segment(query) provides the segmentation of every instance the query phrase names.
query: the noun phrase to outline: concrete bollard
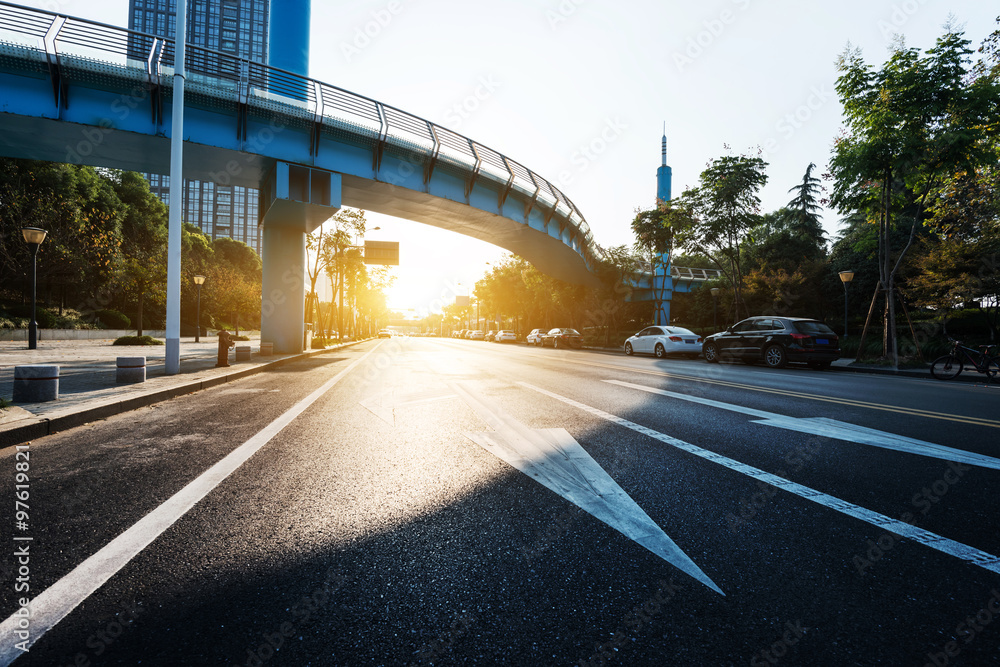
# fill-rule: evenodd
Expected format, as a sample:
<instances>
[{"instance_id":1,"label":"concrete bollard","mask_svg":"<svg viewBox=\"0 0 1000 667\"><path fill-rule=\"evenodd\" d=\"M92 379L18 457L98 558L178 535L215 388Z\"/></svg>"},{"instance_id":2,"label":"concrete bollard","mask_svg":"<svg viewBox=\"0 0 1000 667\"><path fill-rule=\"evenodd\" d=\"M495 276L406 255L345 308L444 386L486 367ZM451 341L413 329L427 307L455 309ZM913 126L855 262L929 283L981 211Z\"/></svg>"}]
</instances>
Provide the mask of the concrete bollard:
<instances>
[{"instance_id":1,"label":"concrete bollard","mask_svg":"<svg viewBox=\"0 0 1000 667\"><path fill-rule=\"evenodd\" d=\"M248 345L237 345L235 349L235 361L239 362L242 361L249 361L251 357L251 347Z\"/></svg>"},{"instance_id":2,"label":"concrete bollard","mask_svg":"<svg viewBox=\"0 0 1000 667\"><path fill-rule=\"evenodd\" d=\"M273 356L273 342L261 342L260 345L259 356Z\"/></svg>"},{"instance_id":3,"label":"concrete bollard","mask_svg":"<svg viewBox=\"0 0 1000 667\"><path fill-rule=\"evenodd\" d=\"M14 367L13 402L18 403L31 403L52 401L58 399L59 375L59 365L27 365Z\"/></svg>"},{"instance_id":4,"label":"concrete bollard","mask_svg":"<svg viewBox=\"0 0 1000 667\"><path fill-rule=\"evenodd\" d=\"M120 384L129 383L141 383L146 381L146 356L140 356L138 357L117 357L116 370L116 383Z\"/></svg>"}]
</instances>

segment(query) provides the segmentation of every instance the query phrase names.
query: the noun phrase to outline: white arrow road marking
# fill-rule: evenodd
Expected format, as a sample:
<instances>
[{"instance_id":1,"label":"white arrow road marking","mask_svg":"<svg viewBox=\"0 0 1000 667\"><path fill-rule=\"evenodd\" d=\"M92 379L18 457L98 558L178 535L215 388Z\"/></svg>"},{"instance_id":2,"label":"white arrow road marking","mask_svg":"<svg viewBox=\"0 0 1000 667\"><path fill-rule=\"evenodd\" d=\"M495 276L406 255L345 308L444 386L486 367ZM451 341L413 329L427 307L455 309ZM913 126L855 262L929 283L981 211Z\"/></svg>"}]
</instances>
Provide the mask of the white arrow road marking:
<instances>
[{"instance_id":1,"label":"white arrow road marking","mask_svg":"<svg viewBox=\"0 0 1000 667\"><path fill-rule=\"evenodd\" d=\"M821 505L917 542L946 554L996 573L1000 573L1000 557L996 556L925 530L829 495L689 443L587 405L520 381L520 385L585 411L597 417L643 434L667 444Z\"/></svg>"},{"instance_id":2,"label":"white arrow road marking","mask_svg":"<svg viewBox=\"0 0 1000 667\"><path fill-rule=\"evenodd\" d=\"M360 404L391 425L395 425L395 417L394 412L395 408L422 404L455 397L454 393L449 389L442 388L438 389L431 388L406 392L399 396L396 389L391 389L360 401Z\"/></svg>"},{"instance_id":3,"label":"white arrow road marking","mask_svg":"<svg viewBox=\"0 0 1000 667\"><path fill-rule=\"evenodd\" d=\"M25 642L28 648L99 588L268 442L305 410L378 349L377 345L273 421L261 431L234 450L128 529L29 602L30 616L29 637ZM12 615L0 624L0 666L5 667L23 654L15 630L20 630L18 616Z\"/></svg>"},{"instance_id":4,"label":"white arrow road marking","mask_svg":"<svg viewBox=\"0 0 1000 667\"><path fill-rule=\"evenodd\" d=\"M754 423L888 449L982 467L1000 470L1000 459L915 439L823 417L797 418L708 399L615 380L604 380L604 382L730 411L737 412L760 418Z\"/></svg>"},{"instance_id":5,"label":"white arrow road marking","mask_svg":"<svg viewBox=\"0 0 1000 667\"><path fill-rule=\"evenodd\" d=\"M467 388L456 383L451 388L495 431L466 435L488 451L549 489L578 506L716 592L724 595L723 591L691 560L581 446L565 429L532 429L516 420L487 398L475 394Z\"/></svg>"}]
</instances>

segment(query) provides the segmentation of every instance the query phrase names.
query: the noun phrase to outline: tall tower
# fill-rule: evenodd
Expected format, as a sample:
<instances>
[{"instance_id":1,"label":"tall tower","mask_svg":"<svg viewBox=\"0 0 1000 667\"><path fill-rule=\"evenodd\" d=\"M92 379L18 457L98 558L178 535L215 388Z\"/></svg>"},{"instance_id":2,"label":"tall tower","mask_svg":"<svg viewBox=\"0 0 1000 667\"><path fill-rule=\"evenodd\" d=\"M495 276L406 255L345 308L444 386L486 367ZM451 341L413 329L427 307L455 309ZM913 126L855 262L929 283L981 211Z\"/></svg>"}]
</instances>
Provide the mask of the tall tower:
<instances>
[{"instance_id":1,"label":"tall tower","mask_svg":"<svg viewBox=\"0 0 1000 667\"><path fill-rule=\"evenodd\" d=\"M187 40L189 44L260 62L268 62L271 4L270 0L205 0L187 3ZM183 221L197 225L210 239L228 237L244 242L260 254L262 250L259 224L258 190L240 186L224 185L207 181L185 180L183 185L182 208ZM176 0L129 0L128 29L172 39L175 32ZM159 174L145 174L151 189L165 204L169 201L169 176ZM198 63L189 58L187 68L197 72ZM302 0L292 3L301 6Z\"/></svg>"},{"instance_id":2,"label":"tall tower","mask_svg":"<svg viewBox=\"0 0 1000 667\"><path fill-rule=\"evenodd\" d=\"M673 286L671 271L671 253L667 252L661 256L656 264L651 278L654 295L654 303L658 305L655 314L655 324L660 325L666 325L670 323L670 302L672 298ZM664 122L664 133L662 138L661 159L661 165L657 171L657 205L671 200L672 170L667 163L667 141Z\"/></svg>"},{"instance_id":3,"label":"tall tower","mask_svg":"<svg viewBox=\"0 0 1000 667\"><path fill-rule=\"evenodd\" d=\"M661 165L657 171L657 201L669 201L671 198L672 174L672 169L667 163L667 138L665 132L665 122L664 125L664 133L662 138Z\"/></svg>"}]
</instances>

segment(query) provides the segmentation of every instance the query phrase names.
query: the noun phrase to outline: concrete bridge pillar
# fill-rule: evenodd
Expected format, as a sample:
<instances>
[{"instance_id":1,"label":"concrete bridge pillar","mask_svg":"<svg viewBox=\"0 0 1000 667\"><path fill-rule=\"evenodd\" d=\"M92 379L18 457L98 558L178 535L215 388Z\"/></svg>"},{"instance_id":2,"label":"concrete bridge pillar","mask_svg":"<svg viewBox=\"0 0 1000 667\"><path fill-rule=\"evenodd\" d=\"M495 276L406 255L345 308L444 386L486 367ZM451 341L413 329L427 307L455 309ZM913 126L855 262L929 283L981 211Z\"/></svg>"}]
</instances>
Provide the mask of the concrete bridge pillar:
<instances>
[{"instance_id":1,"label":"concrete bridge pillar","mask_svg":"<svg viewBox=\"0 0 1000 667\"><path fill-rule=\"evenodd\" d=\"M313 231L337 212L341 204L341 174L278 161L260 186L262 238L262 286L261 341L272 343L275 353L297 353L303 351L305 326L304 317L306 251L305 235Z\"/></svg>"}]
</instances>

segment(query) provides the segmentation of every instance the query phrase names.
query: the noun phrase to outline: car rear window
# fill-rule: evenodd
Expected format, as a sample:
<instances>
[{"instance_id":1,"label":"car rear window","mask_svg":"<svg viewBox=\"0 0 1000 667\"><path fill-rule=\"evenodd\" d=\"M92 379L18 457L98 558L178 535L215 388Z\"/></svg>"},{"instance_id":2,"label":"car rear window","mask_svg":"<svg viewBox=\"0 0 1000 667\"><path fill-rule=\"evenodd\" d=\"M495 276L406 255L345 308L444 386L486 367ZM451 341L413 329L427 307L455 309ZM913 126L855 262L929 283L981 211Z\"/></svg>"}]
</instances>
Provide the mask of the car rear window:
<instances>
[{"instance_id":1,"label":"car rear window","mask_svg":"<svg viewBox=\"0 0 1000 667\"><path fill-rule=\"evenodd\" d=\"M835 333L829 326L821 322L815 321L806 321L804 322L796 322L795 327L802 333L815 336L817 335L837 337Z\"/></svg>"}]
</instances>

